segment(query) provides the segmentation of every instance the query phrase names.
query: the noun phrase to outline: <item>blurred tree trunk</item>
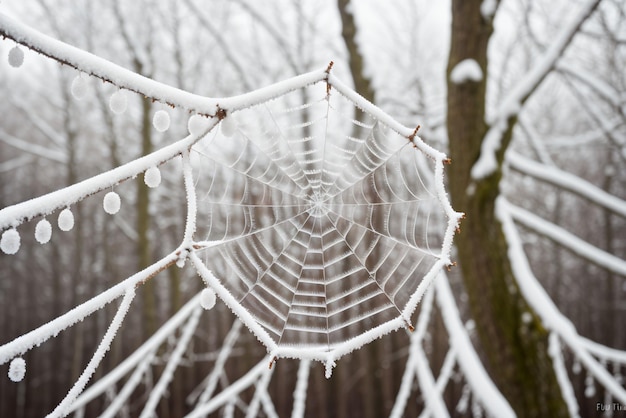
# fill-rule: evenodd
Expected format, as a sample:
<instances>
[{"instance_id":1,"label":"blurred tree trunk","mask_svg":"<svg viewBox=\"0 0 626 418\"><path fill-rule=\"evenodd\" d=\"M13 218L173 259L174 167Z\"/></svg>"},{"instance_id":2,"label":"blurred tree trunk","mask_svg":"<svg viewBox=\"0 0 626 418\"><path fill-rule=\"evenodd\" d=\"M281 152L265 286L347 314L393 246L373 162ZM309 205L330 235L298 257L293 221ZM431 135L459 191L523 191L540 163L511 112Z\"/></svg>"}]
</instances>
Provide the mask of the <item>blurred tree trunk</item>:
<instances>
[{"instance_id":1,"label":"blurred tree trunk","mask_svg":"<svg viewBox=\"0 0 626 418\"><path fill-rule=\"evenodd\" d=\"M449 174L451 196L455 209L466 213L462 233L455 238L465 286L469 296L470 307L485 354L489 371L495 382L520 417L559 417L568 415L548 352L548 334L535 314L528 322L522 321L522 315L533 312L521 294L511 268L507 252L507 244L500 224L495 213L495 201L499 194L501 169L472 185L471 170L480 153L481 145L487 129L485 121L485 103L487 76L478 82L469 81L458 84L448 81L448 106L447 125L452 163ZM453 0L451 46L447 74L461 61L470 58L476 60L483 72L487 74L487 47L494 28L491 21L482 17L480 7L483 0ZM504 135L499 157L500 162L511 138L514 121L509 121L509 129Z\"/></svg>"}]
</instances>

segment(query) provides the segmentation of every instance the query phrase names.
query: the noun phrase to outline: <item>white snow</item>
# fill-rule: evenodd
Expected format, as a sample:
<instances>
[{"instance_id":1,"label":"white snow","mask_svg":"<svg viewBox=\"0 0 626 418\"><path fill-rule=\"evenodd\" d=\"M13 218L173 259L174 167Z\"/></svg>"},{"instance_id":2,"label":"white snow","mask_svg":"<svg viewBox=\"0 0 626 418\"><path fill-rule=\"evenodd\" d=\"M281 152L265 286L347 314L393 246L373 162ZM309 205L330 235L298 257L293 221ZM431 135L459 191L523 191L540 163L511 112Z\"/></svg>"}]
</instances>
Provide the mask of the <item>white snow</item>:
<instances>
[{"instance_id":1,"label":"white snow","mask_svg":"<svg viewBox=\"0 0 626 418\"><path fill-rule=\"evenodd\" d=\"M453 69L450 74L450 79L452 83L457 84L462 84L466 82L480 82L483 78L483 74L482 70L477 62L473 59L464 59L457 64Z\"/></svg>"},{"instance_id":2,"label":"white snow","mask_svg":"<svg viewBox=\"0 0 626 418\"><path fill-rule=\"evenodd\" d=\"M35 230L35 238L39 243L44 244L50 241L52 233L52 226L50 222L46 219L41 219L37 224Z\"/></svg>"},{"instance_id":3,"label":"white snow","mask_svg":"<svg viewBox=\"0 0 626 418\"><path fill-rule=\"evenodd\" d=\"M10 380L14 382L18 382L22 381L25 376L26 370L26 363L24 359L20 357L17 357L12 360L9 367L8 376Z\"/></svg>"},{"instance_id":4,"label":"white snow","mask_svg":"<svg viewBox=\"0 0 626 418\"><path fill-rule=\"evenodd\" d=\"M519 287L524 297L539 316L545 328L556 333L588 371L620 402L626 403L626 391L604 367L593 357L585 346L582 338L577 332L574 326L569 319L562 315L542 286L538 282L531 269L523 248L523 244L511 215L511 204L502 196L496 200L496 214L501 223L509 248L509 257L513 271Z\"/></svg>"},{"instance_id":5,"label":"white snow","mask_svg":"<svg viewBox=\"0 0 626 418\"><path fill-rule=\"evenodd\" d=\"M509 120L519 114L523 104L537 87L552 70L578 31L581 24L587 19L597 4L597 0L588 0L579 10L577 15L568 22L564 23L563 28L556 36L544 53L539 59L535 60L535 64L526 74L510 91L501 103L495 116L487 121L491 126L482 142L480 156L472 168L471 175L473 179L480 180L494 173L497 169L496 152L500 149L503 135L507 129Z\"/></svg>"},{"instance_id":6,"label":"white snow","mask_svg":"<svg viewBox=\"0 0 626 418\"><path fill-rule=\"evenodd\" d=\"M24 53L22 49L18 46L15 46L9 51L8 56L8 61L9 65L15 68L19 67L23 64L24 60Z\"/></svg>"},{"instance_id":7,"label":"white snow","mask_svg":"<svg viewBox=\"0 0 626 418\"><path fill-rule=\"evenodd\" d=\"M71 92L72 96L78 100L83 99L87 94L88 85L86 77L80 74L73 79L71 86Z\"/></svg>"},{"instance_id":8,"label":"white snow","mask_svg":"<svg viewBox=\"0 0 626 418\"><path fill-rule=\"evenodd\" d=\"M145 171L144 176L144 182L147 186L151 188L155 188L159 186L161 182L161 173L158 167L154 166Z\"/></svg>"},{"instance_id":9,"label":"white snow","mask_svg":"<svg viewBox=\"0 0 626 418\"><path fill-rule=\"evenodd\" d=\"M612 211L622 217L626 217L626 202L618 197L610 194L589 182L577 176L554 167L531 160L513 151L509 151L506 155L506 160L510 167L517 171L554 185L586 198L594 203Z\"/></svg>"},{"instance_id":10,"label":"white snow","mask_svg":"<svg viewBox=\"0 0 626 418\"><path fill-rule=\"evenodd\" d=\"M237 122L234 115L228 115L227 117L222 120L220 124L220 128L222 133L225 137L232 137L235 133L237 129Z\"/></svg>"},{"instance_id":11,"label":"white snow","mask_svg":"<svg viewBox=\"0 0 626 418\"><path fill-rule=\"evenodd\" d=\"M71 230L74 226L74 216L69 208L64 208L59 214L57 222L59 229L66 232Z\"/></svg>"},{"instance_id":12,"label":"white snow","mask_svg":"<svg viewBox=\"0 0 626 418\"><path fill-rule=\"evenodd\" d=\"M216 294L214 290L210 288L205 288L201 293L200 302L201 306L206 310L210 310L215 306L216 302Z\"/></svg>"},{"instance_id":13,"label":"white snow","mask_svg":"<svg viewBox=\"0 0 626 418\"><path fill-rule=\"evenodd\" d=\"M13 228L3 232L2 236L0 240L0 249L6 254L11 255L16 253L19 249L21 240L18 231Z\"/></svg>"},{"instance_id":14,"label":"white snow","mask_svg":"<svg viewBox=\"0 0 626 418\"><path fill-rule=\"evenodd\" d=\"M203 134L208 128L210 119L200 115L196 114L190 117L188 121L188 129L189 133L193 136L199 136Z\"/></svg>"},{"instance_id":15,"label":"white snow","mask_svg":"<svg viewBox=\"0 0 626 418\"><path fill-rule=\"evenodd\" d=\"M483 0L480 7L481 15L486 19L492 19L496 11L497 5L497 0Z\"/></svg>"},{"instance_id":16,"label":"white snow","mask_svg":"<svg viewBox=\"0 0 626 418\"><path fill-rule=\"evenodd\" d=\"M164 132L168 130L170 126L170 117L168 112L164 110L158 110L153 117L153 125L155 129L159 132Z\"/></svg>"},{"instance_id":17,"label":"white snow","mask_svg":"<svg viewBox=\"0 0 626 418\"><path fill-rule=\"evenodd\" d=\"M116 192L112 191L107 193L104 197L103 202L103 207L106 213L111 214L115 214L120 211L121 205L121 200L119 195Z\"/></svg>"},{"instance_id":18,"label":"white snow","mask_svg":"<svg viewBox=\"0 0 626 418\"><path fill-rule=\"evenodd\" d=\"M119 115L125 112L127 108L127 99L126 92L120 89L111 95L109 102L109 106L112 112Z\"/></svg>"}]
</instances>

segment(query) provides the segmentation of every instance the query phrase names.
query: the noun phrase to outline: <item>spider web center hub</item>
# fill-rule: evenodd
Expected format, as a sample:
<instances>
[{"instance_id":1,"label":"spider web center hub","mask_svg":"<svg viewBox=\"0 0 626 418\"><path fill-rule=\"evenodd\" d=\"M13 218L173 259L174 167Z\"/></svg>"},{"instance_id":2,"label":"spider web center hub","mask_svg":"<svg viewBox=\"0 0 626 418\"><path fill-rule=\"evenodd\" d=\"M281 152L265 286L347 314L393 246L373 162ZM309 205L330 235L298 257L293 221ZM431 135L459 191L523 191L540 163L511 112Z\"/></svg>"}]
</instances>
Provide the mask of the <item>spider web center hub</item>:
<instances>
[{"instance_id":1,"label":"spider web center hub","mask_svg":"<svg viewBox=\"0 0 626 418\"><path fill-rule=\"evenodd\" d=\"M329 208L326 202L327 199L320 193L316 192L311 196L310 201L310 205L309 212L312 216L316 217L320 217L325 215L329 212Z\"/></svg>"}]
</instances>

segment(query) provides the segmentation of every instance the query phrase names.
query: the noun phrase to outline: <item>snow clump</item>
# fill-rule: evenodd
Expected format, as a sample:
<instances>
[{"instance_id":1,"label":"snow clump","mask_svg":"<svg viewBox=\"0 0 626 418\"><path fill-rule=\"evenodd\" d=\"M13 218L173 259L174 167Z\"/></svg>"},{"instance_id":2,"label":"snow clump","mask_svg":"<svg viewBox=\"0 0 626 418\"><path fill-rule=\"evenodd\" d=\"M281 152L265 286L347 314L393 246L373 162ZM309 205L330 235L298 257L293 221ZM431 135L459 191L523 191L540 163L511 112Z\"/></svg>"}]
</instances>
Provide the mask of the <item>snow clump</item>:
<instances>
[{"instance_id":1,"label":"snow clump","mask_svg":"<svg viewBox=\"0 0 626 418\"><path fill-rule=\"evenodd\" d=\"M168 113L164 110L160 110L154 113L153 120L153 125L155 129L159 132L164 132L168 130L170 125L170 117Z\"/></svg>"},{"instance_id":2,"label":"snow clump","mask_svg":"<svg viewBox=\"0 0 626 418\"><path fill-rule=\"evenodd\" d=\"M126 94L123 90L119 90L113 94L110 98L109 104L111 111L118 115L124 113L127 107L127 99Z\"/></svg>"},{"instance_id":3,"label":"snow clump","mask_svg":"<svg viewBox=\"0 0 626 418\"><path fill-rule=\"evenodd\" d=\"M159 186L161 182L161 175L160 171L158 167L157 168L156 166L148 168L144 174L144 181L147 186L151 188L155 188Z\"/></svg>"},{"instance_id":4,"label":"snow clump","mask_svg":"<svg viewBox=\"0 0 626 418\"><path fill-rule=\"evenodd\" d=\"M222 119L220 127L221 127L222 134L226 137L232 137L236 131L237 129L237 122L234 116L227 116L226 118Z\"/></svg>"},{"instance_id":5,"label":"snow clump","mask_svg":"<svg viewBox=\"0 0 626 418\"><path fill-rule=\"evenodd\" d=\"M215 306L216 302L216 294L214 290L210 288L205 288L201 293L200 299L200 303L202 307L206 310L210 310L211 309Z\"/></svg>"},{"instance_id":6,"label":"snow clump","mask_svg":"<svg viewBox=\"0 0 626 418\"><path fill-rule=\"evenodd\" d=\"M190 134L194 136L198 136L202 134L208 127L209 123L209 119L197 114L190 117L188 121L188 129Z\"/></svg>"},{"instance_id":7,"label":"snow clump","mask_svg":"<svg viewBox=\"0 0 626 418\"><path fill-rule=\"evenodd\" d=\"M41 219L37 224L35 228L35 238L40 244L44 244L50 241L52 233L52 226L50 222L45 219Z\"/></svg>"},{"instance_id":8,"label":"snow clump","mask_svg":"<svg viewBox=\"0 0 626 418\"><path fill-rule=\"evenodd\" d=\"M14 382L18 382L22 381L25 375L26 369L26 363L24 359L20 357L17 357L12 360L9 367L8 376L10 380Z\"/></svg>"},{"instance_id":9,"label":"snow clump","mask_svg":"<svg viewBox=\"0 0 626 418\"><path fill-rule=\"evenodd\" d=\"M6 254L12 255L16 253L19 249L21 240L19 234L15 228L4 231L0 240L0 249Z\"/></svg>"},{"instance_id":10,"label":"snow clump","mask_svg":"<svg viewBox=\"0 0 626 418\"><path fill-rule=\"evenodd\" d=\"M111 191L104 196L103 203L103 207L106 213L113 215L120 211L121 204L121 200L119 195L115 192Z\"/></svg>"},{"instance_id":11,"label":"snow clump","mask_svg":"<svg viewBox=\"0 0 626 418\"><path fill-rule=\"evenodd\" d=\"M455 66L451 72L450 76L450 80L455 84L461 84L469 81L476 82L480 82L483 78L483 73L479 65L475 60L471 59L465 59L460 62Z\"/></svg>"},{"instance_id":12,"label":"snow clump","mask_svg":"<svg viewBox=\"0 0 626 418\"><path fill-rule=\"evenodd\" d=\"M80 74L73 79L71 86L71 92L72 96L78 100L80 100L87 96L87 86L88 88L87 80Z\"/></svg>"},{"instance_id":13,"label":"snow clump","mask_svg":"<svg viewBox=\"0 0 626 418\"><path fill-rule=\"evenodd\" d=\"M23 64L24 60L24 53L20 47L16 46L9 51L8 57L8 61L9 65L15 68L19 67Z\"/></svg>"},{"instance_id":14,"label":"snow clump","mask_svg":"<svg viewBox=\"0 0 626 418\"><path fill-rule=\"evenodd\" d=\"M74 225L74 218L73 214L69 208L67 208L60 212L57 220L59 229L66 232L72 229Z\"/></svg>"}]
</instances>

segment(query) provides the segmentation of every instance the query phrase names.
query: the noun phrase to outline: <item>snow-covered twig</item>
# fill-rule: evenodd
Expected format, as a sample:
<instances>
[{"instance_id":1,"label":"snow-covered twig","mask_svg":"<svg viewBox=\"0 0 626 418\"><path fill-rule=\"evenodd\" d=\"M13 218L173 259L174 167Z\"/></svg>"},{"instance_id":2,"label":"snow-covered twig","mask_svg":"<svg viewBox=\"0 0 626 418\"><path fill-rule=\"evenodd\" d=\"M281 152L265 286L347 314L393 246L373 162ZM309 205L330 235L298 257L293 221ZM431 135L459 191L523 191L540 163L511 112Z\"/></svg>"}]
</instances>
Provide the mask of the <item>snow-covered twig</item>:
<instances>
[{"instance_id":1,"label":"snow-covered twig","mask_svg":"<svg viewBox=\"0 0 626 418\"><path fill-rule=\"evenodd\" d=\"M471 173L473 179L479 180L488 176L496 170L497 166L496 154L500 148L502 139L505 132L509 127L509 121L519 114L524 103L553 69L559 59L570 44L582 25L592 13L599 4L601 0L588 0L580 9L575 17L569 22L564 27L533 67L526 74L511 90L502 102L496 115L488 121L490 127L482 142L480 156L472 168Z\"/></svg>"},{"instance_id":2,"label":"snow-covered twig","mask_svg":"<svg viewBox=\"0 0 626 418\"><path fill-rule=\"evenodd\" d=\"M512 169L563 189L589 200L590 201L611 211L619 216L626 217L626 202L614 195L608 193L589 182L577 176L554 167L539 163L529 159L513 151L508 151L506 155L506 161Z\"/></svg>"},{"instance_id":3,"label":"snow-covered twig","mask_svg":"<svg viewBox=\"0 0 626 418\"><path fill-rule=\"evenodd\" d=\"M441 277L445 280L436 280L435 286L437 301L441 309L443 321L449 336L449 342L457 357L457 361L474 395L489 414L495 417L507 417L512 418L516 416L510 405L497 388L485 370L479 358L472 345L468 335L460 319L460 315L446 277Z\"/></svg>"},{"instance_id":4,"label":"snow-covered twig","mask_svg":"<svg viewBox=\"0 0 626 418\"><path fill-rule=\"evenodd\" d=\"M48 416L48 418L54 418L67 415L69 407L73 403L77 396L81 393L98 366L106 353L109 349L112 341L123 321L127 313L131 303L135 296L135 287L129 287L108 329L91 359L78 379L65 397Z\"/></svg>"},{"instance_id":5,"label":"snow-covered twig","mask_svg":"<svg viewBox=\"0 0 626 418\"><path fill-rule=\"evenodd\" d=\"M171 253L162 259L143 270L131 276L120 283L103 292L86 302L34 330L27 333L0 347L0 364L4 364L16 356L24 353L33 347L39 345L60 332L70 327L125 293L131 288L133 288L143 281L147 280L175 263L178 257L178 250Z\"/></svg>"},{"instance_id":6,"label":"snow-covered twig","mask_svg":"<svg viewBox=\"0 0 626 418\"><path fill-rule=\"evenodd\" d=\"M509 249L509 257L513 271L518 283L521 292L532 308L540 317L544 326L558 335L561 340L581 362L594 378L601 384L620 402L626 404L626 391L606 369L592 356L572 323L562 314L537 280L532 271L524 251L522 242L515 225L510 210L511 205L502 196L496 202L496 214L502 225Z\"/></svg>"},{"instance_id":7,"label":"snow-covered twig","mask_svg":"<svg viewBox=\"0 0 626 418\"><path fill-rule=\"evenodd\" d=\"M524 209L514 205L503 199L500 204L501 207L505 207L509 216L519 223L550 239L581 257L599 266L622 276L626 276L626 261L591 244L581 239L564 229Z\"/></svg>"}]
</instances>

